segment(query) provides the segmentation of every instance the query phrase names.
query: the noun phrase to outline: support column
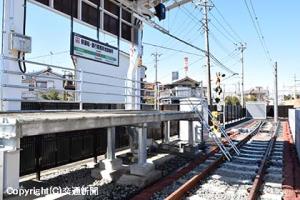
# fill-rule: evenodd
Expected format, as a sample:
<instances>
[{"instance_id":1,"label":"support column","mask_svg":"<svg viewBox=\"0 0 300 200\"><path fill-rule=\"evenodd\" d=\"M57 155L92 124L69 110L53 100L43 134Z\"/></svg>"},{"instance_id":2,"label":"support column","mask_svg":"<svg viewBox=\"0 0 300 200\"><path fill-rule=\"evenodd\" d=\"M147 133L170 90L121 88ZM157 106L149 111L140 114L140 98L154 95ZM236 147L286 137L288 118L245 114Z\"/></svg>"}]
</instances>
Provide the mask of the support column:
<instances>
[{"instance_id":1,"label":"support column","mask_svg":"<svg viewBox=\"0 0 300 200\"><path fill-rule=\"evenodd\" d=\"M122 166L122 160L118 159L116 159L115 152L115 127L108 127L107 130L107 146L106 159L101 161L100 162L100 169L102 169L110 171L114 171L120 169Z\"/></svg>"},{"instance_id":2,"label":"support column","mask_svg":"<svg viewBox=\"0 0 300 200\"><path fill-rule=\"evenodd\" d=\"M107 148L106 159L111 160L115 159L115 127L109 127L111 128L107 128Z\"/></svg>"},{"instance_id":3,"label":"support column","mask_svg":"<svg viewBox=\"0 0 300 200\"><path fill-rule=\"evenodd\" d=\"M146 164L147 156L147 124L143 124L142 127L139 128L138 133L138 143L139 141L138 148L138 163L139 165L143 165Z\"/></svg>"},{"instance_id":4,"label":"support column","mask_svg":"<svg viewBox=\"0 0 300 200\"><path fill-rule=\"evenodd\" d=\"M171 121L167 121L163 122L164 124L163 135L164 133L164 141L162 142L166 143L169 143L170 141L170 135Z\"/></svg>"},{"instance_id":5,"label":"support column","mask_svg":"<svg viewBox=\"0 0 300 200\"><path fill-rule=\"evenodd\" d=\"M6 118L0 118L0 142L2 147L0 147L1 154L0 159L0 177L1 175L0 185L3 185L0 189L0 200L4 192L5 194L8 187L12 187L10 188L19 189L19 184L20 150L20 138L18 134L20 132L16 130L16 121Z\"/></svg>"},{"instance_id":6,"label":"support column","mask_svg":"<svg viewBox=\"0 0 300 200\"><path fill-rule=\"evenodd\" d=\"M135 175L144 176L148 174L149 172L154 170L154 165L151 163L147 163L147 125L148 124L144 123L142 124L141 124L137 127L138 131L138 163L130 166L130 173Z\"/></svg>"},{"instance_id":7,"label":"support column","mask_svg":"<svg viewBox=\"0 0 300 200\"><path fill-rule=\"evenodd\" d=\"M198 145L196 145L196 140L195 142L196 137L196 133L198 128L196 125L194 128L194 125L193 120L188 120L188 145L184 146L183 151L187 156L189 156L193 157L199 153L200 153Z\"/></svg>"},{"instance_id":8,"label":"support column","mask_svg":"<svg viewBox=\"0 0 300 200\"><path fill-rule=\"evenodd\" d=\"M115 127L108 127L107 130L107 146L106 159L100 161L99 164L99 168L95 168L91 173L91 176L95 178L100 179L102 178L110 181L118 179L122 174L122 160L116 158L115 153Z\"/></svg>"},{"instance_id":9,"label":"support column","mask_svg":"<svg viewBox=\"0 0 300 200\"><path fill-rule=\"evenodd\" d=\"M190 146L194 146L195 142L195 132L193 126L193 122L194 121L190 120L188 122L188 143Z\"/></svg>"},{"instance_id":10,"label":"support column","mask_svg":"<svg viewBox=\"0 0 300 200\"><path fill-rule=\"evenodd\" d=\"M162 174L160 170L155 170L154 164L149 162L147 162L147 125L148 124L144 123L135 127L135 130L138 134L138 162L132 165L130 165L130 174L124 174L118 179L117 184L126 185L134 185L141 188L146 186L156 181L161 178Z\"/></svg>"}]
</instances>

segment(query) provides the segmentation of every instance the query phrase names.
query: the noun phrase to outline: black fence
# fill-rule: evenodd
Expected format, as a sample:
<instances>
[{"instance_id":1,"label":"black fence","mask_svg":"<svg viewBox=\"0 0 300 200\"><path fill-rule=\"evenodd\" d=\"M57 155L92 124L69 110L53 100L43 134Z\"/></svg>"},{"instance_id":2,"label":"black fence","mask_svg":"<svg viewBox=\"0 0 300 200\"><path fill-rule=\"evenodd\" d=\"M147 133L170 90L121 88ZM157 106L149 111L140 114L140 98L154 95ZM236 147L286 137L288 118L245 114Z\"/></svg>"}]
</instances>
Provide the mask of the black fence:
<instances>
[{"instance_id":1,"label":"black fence","mask_svg":"<svg viewBox=\"0 0 300 200\"><path fill-rule=\"evenodd\" d=\"M235 120L240 119L246 116L246 109L239 106L228 105L226 106L225 107L225 122L229 122ZM224 106L222 106L222 111L220 113L220 122L223 123L223 110ZM217 106L215 105L211 106L210 105L210 110L213 111L217 111Z\"/></svg>"},{"instance_id":2,"label":"black fence","mask_svg":"<svg viewBox=\"0 0 300 200\"><path fill-rule=\"evenodd\" d=\"M90 130L76 131L70 132L32 136L21 138L20 170L20 174L24 175L37 172L77 161L93 157L96 159L100 155L105 154L107 145L107 136L106 129L92 129ZM116 127L116 148L126 147L129 143L129 138L125 127Z\"/></svg>"},{"instance_id":3,"label":"black fence","mask_svg":"<svg viewBox=\"0 0 300 200\"><path fill-rule=\"evenodd\" d=\"M288 110L294 108L294 106L286 105L279 105L278 108L278 117L287 118L288 116ZM267 108L267 117L274 117L274 106L272 105L268 105Z\"/></svg>"},{"instance_id":4,"label":"black fence","mask_svg":"<svg viewBox=\"0 0 300 200\"><path fill-rule=\"evenodd\" d=\"M70 103L50 102L21 102L21 110L79 110L79 103ZM83 105L83 109L123 109L125 108L124 104L106 104L88 103L84 103Z\"/></svg>"}]
</instances>

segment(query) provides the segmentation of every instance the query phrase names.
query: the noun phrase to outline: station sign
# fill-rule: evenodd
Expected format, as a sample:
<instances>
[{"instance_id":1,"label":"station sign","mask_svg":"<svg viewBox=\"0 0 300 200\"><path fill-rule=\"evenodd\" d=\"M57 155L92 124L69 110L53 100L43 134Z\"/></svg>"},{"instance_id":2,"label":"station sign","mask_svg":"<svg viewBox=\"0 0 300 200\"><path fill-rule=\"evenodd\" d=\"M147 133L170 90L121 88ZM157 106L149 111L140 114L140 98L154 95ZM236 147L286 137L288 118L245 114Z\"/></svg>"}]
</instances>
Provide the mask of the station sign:
<instances>
[{"instance_id":1,"label":"station sign","mask_svg":"<svg viewBox=\"0 0 300 200\"><path fill-rule=\"evenodd\" d=\"M79 34L73 32L72 34L71 43L71 55L95 61L117 66L119 65L119 52L118 48L112 46L98 41Z\"/></svg>"}]
</instances>

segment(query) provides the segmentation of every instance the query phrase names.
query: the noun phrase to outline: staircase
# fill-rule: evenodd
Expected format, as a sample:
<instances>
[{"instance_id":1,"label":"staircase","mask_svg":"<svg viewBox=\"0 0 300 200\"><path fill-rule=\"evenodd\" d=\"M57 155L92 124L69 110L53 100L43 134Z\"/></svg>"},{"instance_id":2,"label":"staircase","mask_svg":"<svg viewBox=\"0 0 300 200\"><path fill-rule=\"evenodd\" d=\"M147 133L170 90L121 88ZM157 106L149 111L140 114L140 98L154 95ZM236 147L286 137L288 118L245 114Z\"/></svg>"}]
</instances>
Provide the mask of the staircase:
<instances>
[{"instance_id":1,"label":"staircase","mask_svg":"<svg viewBox=\"0 0 300 200\"><path fill-rule=\"evenodd\" d=\"M209 125L208 121L205 120L203 116L202 111L199 111L198 106L201 105L202 109L203 110L207 111L208 114L210 118L212 118L212 114L208 107L203 106L204 102L204 100L203 100L199 102L201 103L199 104L195 105L190 101L189 101L192 107L192 109L197 115L200 121L203 125L208 131L209 133L209 137L213 139L215 143L216 143L227 160L231 160L232 156L229 151L231 149L227 149L225 145L224 145L219 137L212 131L211 132L211 128ZM230 148L231 147L234 151L238 156L241 153L228 135L226 131L222 125L219 125L219 129L221 134L227 142Z\"/></svg>"}]
</instances>

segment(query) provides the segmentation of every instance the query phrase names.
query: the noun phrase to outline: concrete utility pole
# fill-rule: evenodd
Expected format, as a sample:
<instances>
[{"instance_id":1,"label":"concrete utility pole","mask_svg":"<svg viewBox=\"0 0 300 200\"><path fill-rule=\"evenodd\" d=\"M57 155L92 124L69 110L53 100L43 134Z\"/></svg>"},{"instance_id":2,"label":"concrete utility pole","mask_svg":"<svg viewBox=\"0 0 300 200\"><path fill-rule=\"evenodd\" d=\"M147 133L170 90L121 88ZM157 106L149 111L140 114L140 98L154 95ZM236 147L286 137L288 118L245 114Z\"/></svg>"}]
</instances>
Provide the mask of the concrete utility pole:
<instances>
[{"instance_id":1,"label":"concrete utility pole","mask_svg":"<svg viewBox=\"0 0 300 200\"><path fill-rule=\"evenodd\" d=\"M209 34L208 21L209 23L208 14L209 11L212 7L213 6L208 3L208 0L204 0L202 5L203 7L204 21L203 26L204 24L205 40L206 51L207 67L207 80L208 78L207 87L207 91L208 105L212 105L211 88L211 72L210 67L211 69L210 60L210 56L209 39Z\"/></svg>"},{"instance_id":2,"label":"concrete utility pole","mask_svg":"<svg viewBox=\"0 0 300 200\"><path fill-rule=\"evenodd\" d=\"M297 91L296 92L297 88L296 89L297 85L296 74L294 74L294 100L296 100L297 94L296 95Z\"/></svg>"},{"instance_id":3,"label":"concrete utility pole","mask_svg":"<svg viewBox=\"0 0 300 200\"><path fill-rule=\"evenodd\" d=\"M244 43L240 43L240 47L238 48L241 52L241 65L242 63L241 68L242 66L241 72L242 70L241 75L241 104L244 109L245 104L244 101L244 51L246 48L246 44Z\"/></svg>"},{"instance_id":4,"label":"concrete utility pole","mask_svg":"<svg viewBox=\"0 0 300 200\"><path fill-rule=\"evenodd\" d=\"M159 110L159 105L158 92L159 88L158 83L158 60L159 62L158 58L163 54L160 54L157 52L153 53L152 52L152 56L154 56L154 60L155 64L154 63L155 73L155 100L154 104L155 104L154 106L155 110Z\"/></svg>"},{"instance_id":5,"label":"concrete utility pole","mask_svg":"<svg viewBox=\"0 0 300 200\"><path fill-rule=\"evenodd\" d=\"M297 82L300 82L300 80L297 80L296 75L295 73L294 75L294 100L298 99L297 98Z\"/></svg>"},{"instance_id":6,"label":"concrete utility pole","mask_svg":"<svg viewBox=\"0 0 300 200\"><path fill-rule=\"evenodd\" d=\"M277 86L278 82L277 69L277 62L275 62L274 69L274 122L277 123L278 121L278 84Z\"/></svg>"}]
</instances>

